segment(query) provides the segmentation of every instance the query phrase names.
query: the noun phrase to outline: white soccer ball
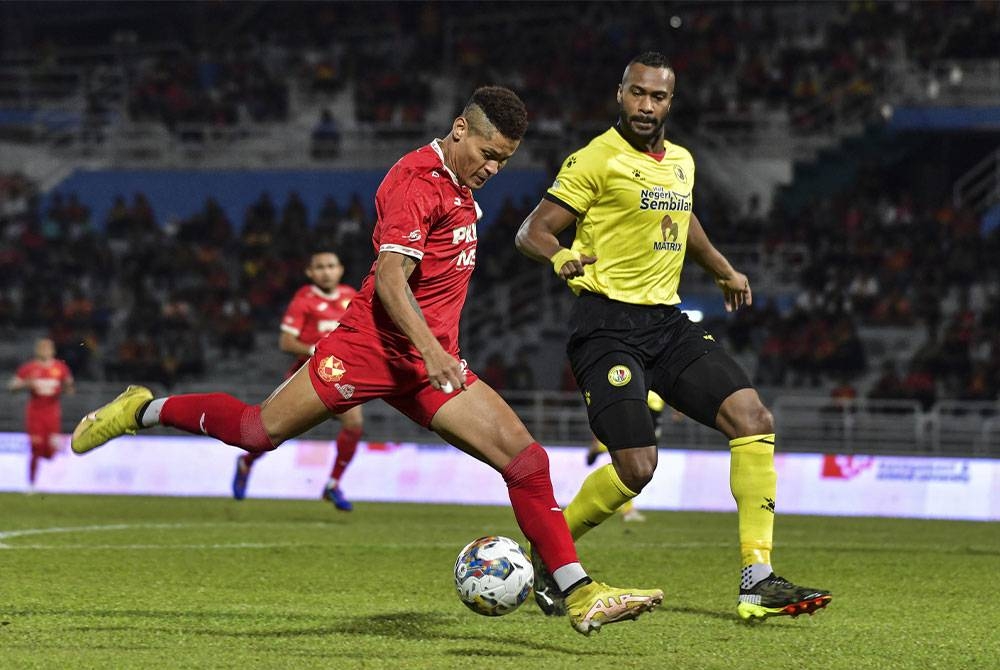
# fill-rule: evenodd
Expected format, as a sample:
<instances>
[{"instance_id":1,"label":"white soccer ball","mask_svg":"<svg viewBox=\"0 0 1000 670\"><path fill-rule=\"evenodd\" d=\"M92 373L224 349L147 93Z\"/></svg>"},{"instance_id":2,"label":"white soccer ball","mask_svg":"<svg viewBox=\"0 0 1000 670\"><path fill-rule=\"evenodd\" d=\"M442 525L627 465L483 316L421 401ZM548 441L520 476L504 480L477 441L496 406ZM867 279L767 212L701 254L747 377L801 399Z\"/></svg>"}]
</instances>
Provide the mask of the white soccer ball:
<instances>
[{"instance_id":1,"label":"white soccer ball","mask_svg":"<svg viewBox=\"0 0 1000 670\"><path fill-rule=\"evenodd\" d=\"M457 558L454 571L456 589L463 603L476 613L487 616L500 616L514 611L527 599L533 587L534 576L531 561L526 552L512 539L502 536L487 536L476 539L464 547Z\"/></svg>"}]
</instances>

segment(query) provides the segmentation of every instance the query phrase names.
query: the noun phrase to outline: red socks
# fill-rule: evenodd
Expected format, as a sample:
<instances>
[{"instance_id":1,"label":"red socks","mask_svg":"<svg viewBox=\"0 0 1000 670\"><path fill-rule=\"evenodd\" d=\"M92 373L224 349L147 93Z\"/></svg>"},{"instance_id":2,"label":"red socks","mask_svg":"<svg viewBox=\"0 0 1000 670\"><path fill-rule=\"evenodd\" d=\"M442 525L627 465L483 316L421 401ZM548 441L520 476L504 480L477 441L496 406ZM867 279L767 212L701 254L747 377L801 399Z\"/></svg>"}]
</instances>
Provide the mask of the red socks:
<instances>
[{"instance_id":1,"label":"red socks","mask_svg":"<svg viewBox=\"0 0 1000 670\"><path fill-rule=\"evenodd\" d=\"M555 501L550 478L548 455L538 443L533 443L514 458L503 471L502 475L507 485L515 517L522 531L542 559L551 574L564 565L578 562L576 550L562 511Z\"/></svg>"},{"instance_id":2,"label":"red socks","mask_svg":"<svg viewBox=\"0 0 1000 670\"><path fill-rule=\"evenodd\" d=\"M362 434L362 430L355 428L342 428L338 435L336 443L337 447L337 454L331 474L331 478L339 481L347 467L353 458L356 451L358 442Z\"/></svg>"},{"instance_id":3,"label":"red socks","mask_svg":"<svg viewBox=\"0 0 1000 670\"><path fill-rule=\"evenodd\" d=\"M219 393L205 394L189 394L169 397L163 405L159 418L161 425L174 427L190 433L208 435L233 446L239 447L251 452L270 451L276 447L269 438L261 420L259 405L248 405L230 395Z\"/></svg>"}]
</instances>

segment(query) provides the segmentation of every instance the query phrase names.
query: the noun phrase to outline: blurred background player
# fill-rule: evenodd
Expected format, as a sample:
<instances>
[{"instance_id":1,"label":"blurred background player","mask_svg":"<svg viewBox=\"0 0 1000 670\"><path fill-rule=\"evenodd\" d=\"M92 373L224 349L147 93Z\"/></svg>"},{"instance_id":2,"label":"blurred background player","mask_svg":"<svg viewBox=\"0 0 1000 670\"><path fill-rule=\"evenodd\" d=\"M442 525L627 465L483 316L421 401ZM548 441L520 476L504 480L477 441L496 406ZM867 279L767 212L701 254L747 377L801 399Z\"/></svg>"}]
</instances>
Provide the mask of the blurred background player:
<instances>
[{"instance_id":1,"label":"blurred background player","mask_svg":"<svg viewBox=\"0 0 1000 670\"><path fill-rule=\"evenodd\" d=\"M57 450L61 419L60 397L62 393L72 394L74 390L72 373L64 361L55 358L55 347L52 340L46 338L36 341L34 358L19 367L7 387L12 392L26 390L30 393L25 414L25 429L29 437L31 453L28 474L29 492L34 490L39 459L52 459Z\"/></svg>"},{"instance_id":2,"label":"blurred background player","mask_svg":"<svg viewBox=\"0 0 1000 670\"><path fill-rule=\"evenodd\" d=\"M339 326L339 321L357 292L353 287L340 283L344 273L344 267L335 253L327 251L313 253L305 272L311 283L299 289L288 306L281 322L280 349L297 357L286 374L286 379L291 377L311 356L319 340ZM340 511L351 511L354 505L345 498L339 484L345 470L353 458L363 429L363 409L359 405L335 417L341 422L341 428L336 441L336 454L329 479L322 493L322 498L330 501ZM238 457L232 488L234 499L244 500L251 467L265 452L249 452Z\"/></svg>"},{"instance_id":3,"label":"blurred background player","mask_svg":"<svg viewBox=\"0 0 1000 670\"><path fill-rule=\"evenodd\" d=\"M666 403L655 391L650 390L647 394L647 405L654 427L654 434L658 443L662 433L661 419ZM647 519L635 506L634 499L630 499L617 510L622 516L624 522L642 522ZM603 453L608 453L608 447L594 435L586 457L587 466L592 466Z\"/></svg>"}]
</instances>

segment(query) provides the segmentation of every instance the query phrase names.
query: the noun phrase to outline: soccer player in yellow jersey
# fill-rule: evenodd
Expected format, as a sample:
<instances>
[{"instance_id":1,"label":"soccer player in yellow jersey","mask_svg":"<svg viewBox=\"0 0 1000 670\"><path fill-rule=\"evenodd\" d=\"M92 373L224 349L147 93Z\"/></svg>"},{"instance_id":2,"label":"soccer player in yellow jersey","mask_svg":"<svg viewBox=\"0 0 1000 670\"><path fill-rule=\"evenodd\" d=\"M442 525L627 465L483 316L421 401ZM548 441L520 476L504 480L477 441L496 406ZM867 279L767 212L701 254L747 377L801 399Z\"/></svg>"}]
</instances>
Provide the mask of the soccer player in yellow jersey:
<instances>
[{"instance_id":1,"label":"soccer player in yellow jersey","mask_svg":"<svg viewBox=\"0 0 1000 670\"><path fill-rule=\"evenodd\" d=\"M811 613L831 601L829 591L797 586L775 575L771 565L772 534L776 495L773 419L743 369L701 328L679 311L678 286L686 253L715 278L728 312L752 301L748 277L737 271L711 243L693 210L694 162L688 150L666 140L664 125L674 95L675 75L662 54L648 51L629 62L617 91L618 123L566 159L553 185L521 226L515 241L519 250L535 260L549 262L576 295L567 350L574 375L586 401L591 430L610 450L612 463L591 473L564 512L574 539L606 520L650 481L657 463L654 429L645 401L650 388L682 413L725 434L731 450L730 486L737 504L742 568L737 610L742 619ZM536 585L536 599L546 614L561 611L560 595L541 570L543 586ZM577 227L571 250L561 247L556 235L574 223Z\"/></svg>"}]
</instances>

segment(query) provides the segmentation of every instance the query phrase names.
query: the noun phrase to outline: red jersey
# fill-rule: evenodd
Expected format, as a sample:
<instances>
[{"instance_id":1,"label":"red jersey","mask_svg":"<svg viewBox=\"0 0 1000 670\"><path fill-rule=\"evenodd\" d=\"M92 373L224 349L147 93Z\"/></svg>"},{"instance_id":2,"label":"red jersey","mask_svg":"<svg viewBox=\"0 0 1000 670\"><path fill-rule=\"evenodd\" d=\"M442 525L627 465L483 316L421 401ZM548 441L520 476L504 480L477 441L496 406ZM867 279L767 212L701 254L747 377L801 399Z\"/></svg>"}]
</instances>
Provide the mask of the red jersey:
<instances>
[{"instance_id":1,"label":"red jersey","mask_svg":"<svg viewBox=\"0 0 1000 670\"><path fill-rule=\"evenodd\" d=\"M46 363L36 360L29 361L20 366L15 374L17 378L29 382L30 397L29 410L40 410L52 407L57 408L59 404L59 398L65 386L73 380L72 373L63 360L54 359Z\"/></svg>"},{"instance_id":2,"label":"red jersey","mask_svg":"<svg viewBox=\"0 0 1000 670\"><path fill-rule=\"evenodd\" d=\"M373 235L373 243L376 254L386 251L401 253L419 261L408 283L430 330L448 353L458 356L458 326L476 257L477 235L476 225L482 214L469 188L461 186L445 164L437 140L404 156L389 170L377 191L375 200L377 220ZM373 335L384 350L402 353L415 351L411 341L395 324L381 304L375 291L375 260L355 300L341 320L342 327Z\"/></svg>"},{"instance_id":3,"label":"red jersey","mask_svg":"<svg viewBox=\"0 0 1000 670\"><path fill-rule=\"evenodd\" d=\"M337 328L342 317L351 301L357 293L353 287L341 284L332 293L327 293L315 285L304 286L298 290L286 310L281 325L281 330L289 333L305 344L314 345L327 333Z\"/></svg>"}]
</instances>

